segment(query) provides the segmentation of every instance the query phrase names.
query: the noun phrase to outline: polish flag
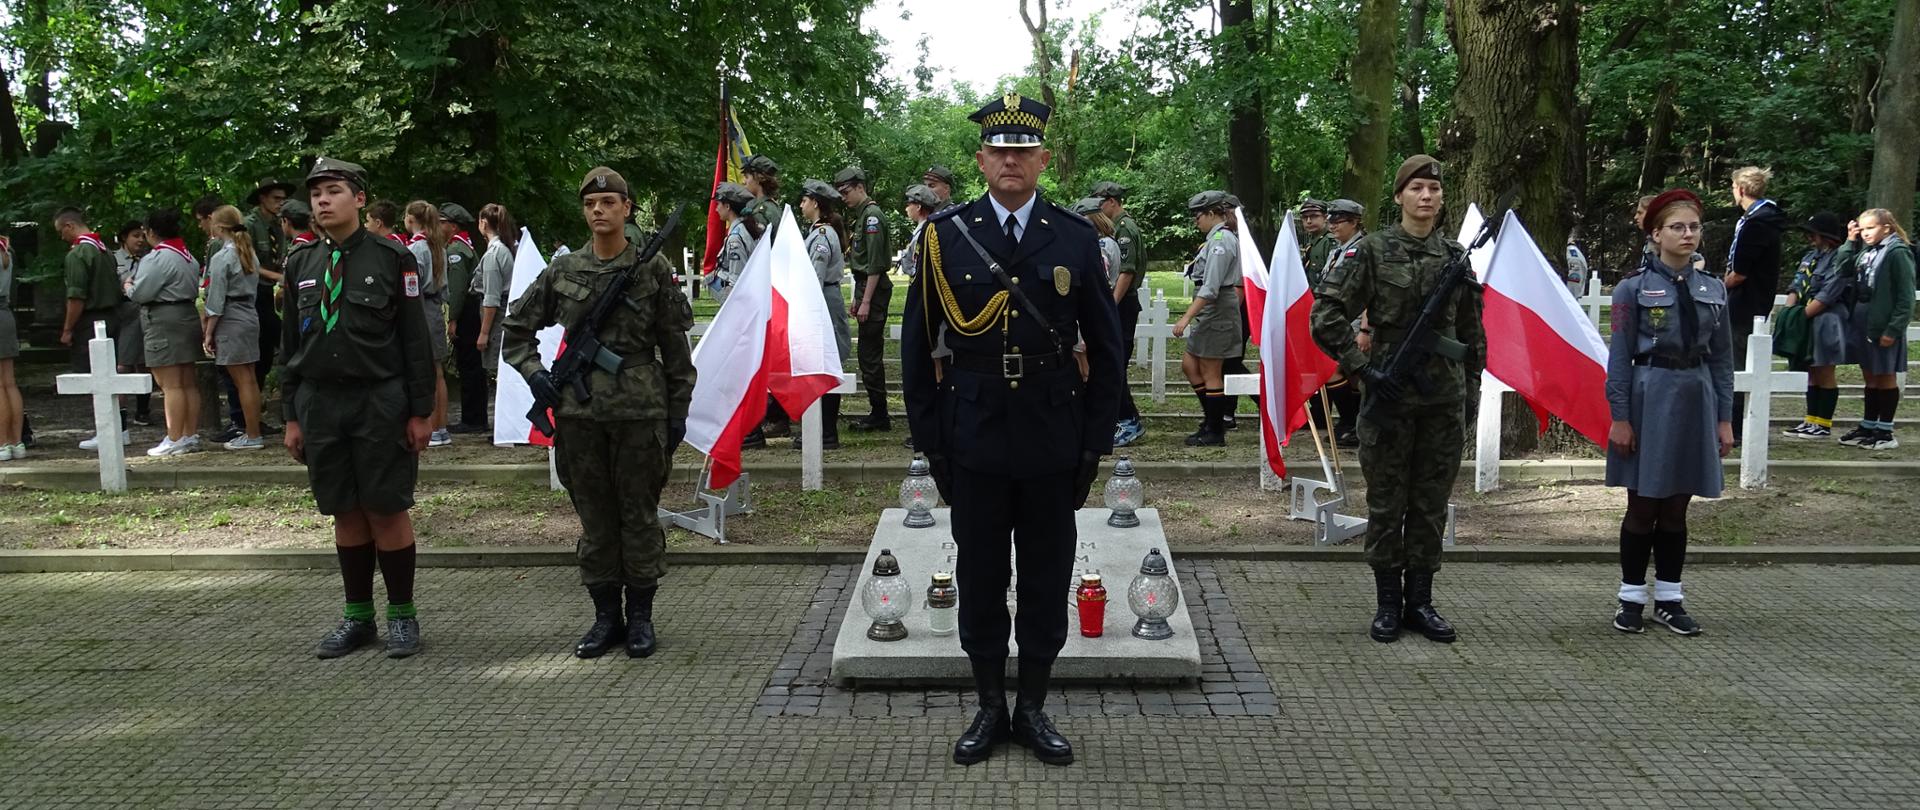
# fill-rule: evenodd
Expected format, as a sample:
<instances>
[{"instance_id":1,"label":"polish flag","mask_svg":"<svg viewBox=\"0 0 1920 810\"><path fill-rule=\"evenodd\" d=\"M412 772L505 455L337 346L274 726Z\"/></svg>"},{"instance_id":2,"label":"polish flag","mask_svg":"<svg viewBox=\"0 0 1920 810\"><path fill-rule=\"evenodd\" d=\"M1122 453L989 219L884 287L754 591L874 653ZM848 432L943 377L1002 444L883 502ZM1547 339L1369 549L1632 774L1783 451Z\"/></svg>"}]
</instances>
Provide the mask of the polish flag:
<instances>
[{"instance_id":1,"label":"polish flag","mask_svg":"<svg viewBox=\"0 0 1920 810\"><path fill-rule=\"evenodd\" d=\"M1547 426L1547 413L1558 417L1598 445L1604 447L1611 420L1605 389L1608 347L1513 212L1508 211L1482 277L1485 285L1483 319L1488 345L1487 372L1524 397L1535 413L1543 433Z\"/></svg>"},{"instance_id":2,"label":"polish flag","mask_svg":"<svg viewBox=\"0 0 1920 810\"><path fill-rule=\"evenodd\" d=\"M1244 303L1246 322L1250 327L1250 340L1256 346L1262 345L1262 330L1256 327L1262 324L1269 280L1268 270L1252 240L1250 223L1243 208L1235 208L1240 226L1236 231L1238 242L1238 256L1244 284L1242 297Z\"/></svg>"},{"instance_id":3,"label":"polish flag","mask_svg":"<svg viewBox=\"0 0 1920 810\"><path fill-rule=\"evenodd\" d=\"M1274 253L1276 265L1266 277L1259 327L1252 332L1260 338L1262 428L1268 465L1277 476L1286 476L1280 448L1308 418L1306 404L1338 370L1337 362L1325 354L1313 340L1309 321L1313 300L1296 239L1291 212L1283 219Z\"/></svg>"},{"instance_id":4,"label":"polish flag","mask_svg":"<svg viewBox=\"0 0 1920 810\"><path fill-rule=\"evenodd\" d=\"M821 396L839 386L841 365L824 299L790 207L784 210L771 246L765 235L757 243L740 278L692 355L698 377L690 408L686 441L711 459L708 487L724 490L741 474L741 442L765 417L767 395L771 393L788 413L802 414Z\"/></svg>"},{"instance_id":5,"label":"polish flag","mask_svg":"<svg viewBox=\"0 0 1920 810\"><path fill-rule=\"evenodd\" d=\"M524 444L547 447L552 445L551 437L536 431L526 415L535 402L527 381L518 372L508 372L509 367L503 362L497 380L494 407L494 444L501 446ZM517 301L547 266L547 262L540 254L529 230L523 227L519 239L509 286L509 301ZM544 365L550 368L564 342L564 326L552 325L537 333L539 352ZM488 351L499 354L503 347L490 345Z\"/></svg>"}]
</instances>

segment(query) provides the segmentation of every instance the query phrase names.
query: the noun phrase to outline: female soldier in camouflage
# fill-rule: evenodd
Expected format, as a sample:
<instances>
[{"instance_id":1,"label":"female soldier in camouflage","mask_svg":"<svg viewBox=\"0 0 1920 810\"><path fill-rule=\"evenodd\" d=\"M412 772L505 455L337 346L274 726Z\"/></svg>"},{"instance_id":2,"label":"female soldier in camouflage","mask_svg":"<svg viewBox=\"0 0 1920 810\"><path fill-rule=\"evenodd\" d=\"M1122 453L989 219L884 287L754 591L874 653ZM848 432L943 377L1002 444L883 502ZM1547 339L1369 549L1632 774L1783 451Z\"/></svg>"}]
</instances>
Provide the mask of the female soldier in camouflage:
<instances>
[{"instance_id":1,"label":"female soldier in camouflage","mask_svg":"<svg viewBox=\"0 0 1920 810\"><path fill-rule=\"evenodd\" d=\"M1695 635L1702 631L1682 606L1682 572L1688 540L1686 518L1691 497L1719 497L1723 488L1722 460L1732 448L1733 368L1727 291L1719 280L1692 266L1701 235L1701 202L1693 193L1676 188L1651 200L1640 225L1654 247L1642 270L1620 281L1613 292L1611 345L1606 389L1612 417L1606 468L1606 485L1628 488L1628 503L1620 534L1622 576L1613 626L1624 633L1644 633L1642 613L1649 600L1655 605L1654 621L1681 635ZM1656 578L1651 593L1644 577L1649 555L1654 560Z\"/></svg>"}]
</instances>

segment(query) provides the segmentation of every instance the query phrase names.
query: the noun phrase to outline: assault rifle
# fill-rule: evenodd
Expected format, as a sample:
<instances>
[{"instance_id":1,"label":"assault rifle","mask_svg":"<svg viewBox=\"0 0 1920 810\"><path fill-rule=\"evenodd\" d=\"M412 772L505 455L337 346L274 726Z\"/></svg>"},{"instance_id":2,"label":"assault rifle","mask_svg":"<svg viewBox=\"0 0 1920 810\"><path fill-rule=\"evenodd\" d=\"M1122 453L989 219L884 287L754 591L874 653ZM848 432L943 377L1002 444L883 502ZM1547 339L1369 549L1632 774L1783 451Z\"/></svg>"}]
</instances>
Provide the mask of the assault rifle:
<instances>
[{"instance_id":1,"label":"assault rifle","mask_svg":"<svg viewBox=\"0 0 1920 810\"><path fill-rule=\"evenodd\" d=\"M1484 219L1480 229L1465 251L1451 257L1424 302L1421 310L1392 355L1380 369L1387 378L1395 382L1411 382L1420 393L1431 393L1435 385L1426 371L1430 357L1435 353L1458 358L1471 348L1437 333L1434 325L1444 317L1446 308L1452 306L1455 291L1472 273L1471 254L1494 238L1505 215L1517 195L1517 188L1502 195L1495 207ZM1381 391L1369 391L1360 415L1365 419L1381 399L1397 400L1399 395ZM1478 381L1469 381L1471 387Z\"/></svg>"},{"instance_id":2,"label":"assault rifle","mask_svg":"<svg viewBox=\"0 0 1920 810\"><path fill-rule=\"evenodd\" d=\"M615 375L621 370L624 358L605 347L598 337L598 329L615 307L623 301L636 273L658 254L679 224L680 210L676 208L664 225L638 252L634 264L618 274L596 301L585 317L566 327L564 349L553 363L549 375L555 391L571 389L576 402L587 403L592 396L586 376L595 368ZM536 429L549 436L554 435L555 427L547 412L561 404L559 400L543 401L536 393L536 400L527 417Z\"/></svg>"}]
</instances>

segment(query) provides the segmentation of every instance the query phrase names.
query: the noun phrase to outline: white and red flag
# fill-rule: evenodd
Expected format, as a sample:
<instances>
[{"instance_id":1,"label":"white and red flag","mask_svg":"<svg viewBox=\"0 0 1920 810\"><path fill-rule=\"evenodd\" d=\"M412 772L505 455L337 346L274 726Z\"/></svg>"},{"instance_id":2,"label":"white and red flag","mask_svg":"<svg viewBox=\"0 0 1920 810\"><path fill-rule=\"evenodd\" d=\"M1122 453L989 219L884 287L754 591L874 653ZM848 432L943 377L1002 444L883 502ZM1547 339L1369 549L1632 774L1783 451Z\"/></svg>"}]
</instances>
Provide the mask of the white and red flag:
<instances>
[{"instance_id":1,"label":"white and red flag","mask_svg":"<svg viewBox=\"0 0 1920 810\"><path fill-rule=\"evenodd\" d=\"M526 379L502 362L496 389L494 408L494 441L496 445L528 444L551 447L551 437L536 431L527 416L535 401ZM522 227L515 256L509 286L509 301L517 301L547 266L528 230ZM537 333L540 354L544 365L550 367L560 350L564 339L564 326L554 324ZM488 351L500 354L502 346L490 345Z\"/></svg>"},{"instance_id":2,"label":"white and red flag","mask_svg":"<svg viewBox=\"0 0 1920 810\"><path fill-rule=\"evenodd\" d=\"M707 485L717 490L731 485L741 474L741 441L763 422L769 392L789 414L802 414L822 395L839 386L841 366L821 288L789 206L780 217L777 236L770 241L764 236L755 246L744 271L692 355L698 377L688 417L687 442L709 456L712 464Z\"/></svg>"},{"instance_id":3,"label":"white and red flag","mask_svg":"<svg viewBox=\"0 0 1920 810\"><path fill-rule=\"evenodd\" d=\"M1296 239L1291 212L1284 217L1274 251L1275 265L1265 276L1261 318L1253 332L1258 341L1261 364L1261 423L1269 468L1279 477L1287 474L1280 450L1294 432L1307 422L1307 403L1339 369L1336 361L1325 354L1312 339L1310 321L1313 299Z\"/></svg>"},{"instance_id":4,"label":"white and red flag","mask_svg":"<svg viewBox=\"0 0 1920 810\"><path fill-rule=\"evenodd\" d=\"M1238 243L1238 256L1243 279L1243 298L1246 322L1250 328L1250 340L1256 346L1262 345L1263 335L1260 326L1263 322L1263 315L1269 283L1269 272L1252 239L1251 226L1244 208L1235 208L1240 226L1236 232Z\"/></svg>"},{"instance_id":5,"label":"white and red flag","mask_svg":"<svg viewBox=\"0 0 1920 810\"><path fill-rule=\"evenodd\" d=\"M1488 345L1487 372L1525 398L1545 431L1550 412L1598 445L1605 446L1611 418L1605 392L1608 347L1514 213L1508 211L1483 274L1484 292L1483 320Z\"/></svg>"}]
</instances>

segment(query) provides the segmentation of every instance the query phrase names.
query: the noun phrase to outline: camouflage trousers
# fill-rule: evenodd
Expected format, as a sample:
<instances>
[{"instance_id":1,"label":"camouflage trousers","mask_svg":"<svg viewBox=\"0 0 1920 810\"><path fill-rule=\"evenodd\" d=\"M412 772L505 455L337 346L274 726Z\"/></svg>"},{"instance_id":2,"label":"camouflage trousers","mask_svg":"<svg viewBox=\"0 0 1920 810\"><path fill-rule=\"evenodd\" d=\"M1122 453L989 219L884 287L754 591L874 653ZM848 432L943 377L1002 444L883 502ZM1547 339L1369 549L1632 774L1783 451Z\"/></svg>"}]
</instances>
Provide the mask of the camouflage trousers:
<instances>
[{"instance_id":1,"label":"camouflage trousers","mask_svg":"<svg viewBox=\"0 0 1920 810\"><path fill-rule=\"evenodd\" d=\"M666 447L667 427L665 420L635 420L603 421L575 417L556 420L555 461L559 480L566 489L583 527L576 548L583 585L620 584L635 587L653 586L666 572L664 530L656 515L661 494L669 474L671 459Z\"/></svg>"},{"instance_id":2,"label":"camouflage trousers","mask_svg":"<svg viewBox=\"0 0 1920 810\"><path fill-rule=\"evenodd\" d=\"M1375 570L1404 569L1420 573L1439 570L1449 500L1459 471L1464 445L1464 419L1458 403L1402 408L1381 407L1358 421L1359 457L1366 483L1368 520L1364 549L1369 563Z\"/></svg>"}]
</instances>

